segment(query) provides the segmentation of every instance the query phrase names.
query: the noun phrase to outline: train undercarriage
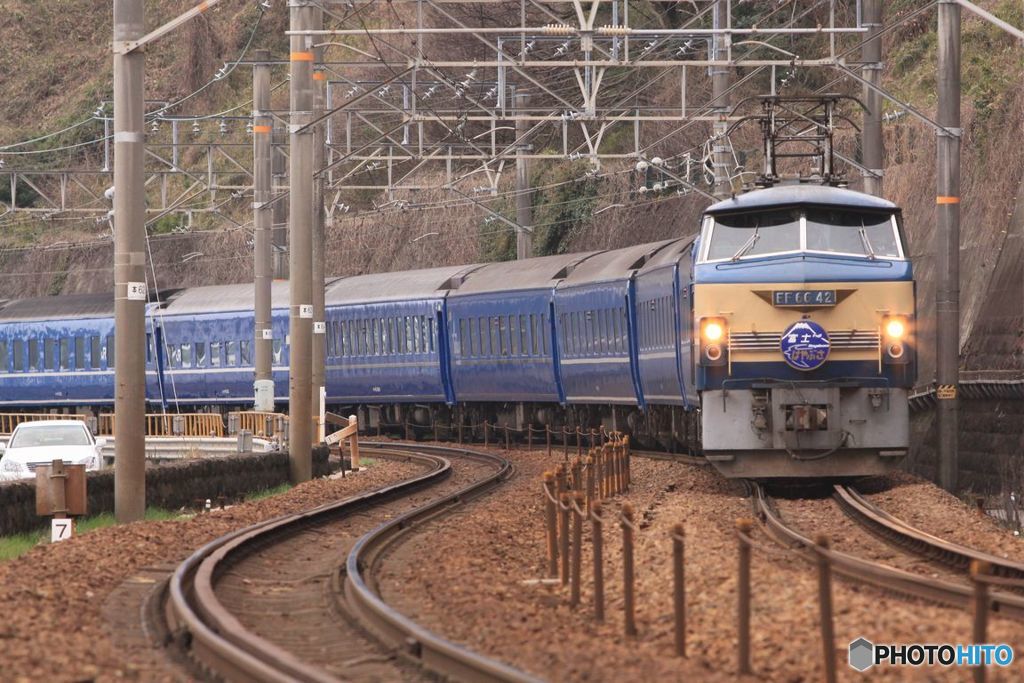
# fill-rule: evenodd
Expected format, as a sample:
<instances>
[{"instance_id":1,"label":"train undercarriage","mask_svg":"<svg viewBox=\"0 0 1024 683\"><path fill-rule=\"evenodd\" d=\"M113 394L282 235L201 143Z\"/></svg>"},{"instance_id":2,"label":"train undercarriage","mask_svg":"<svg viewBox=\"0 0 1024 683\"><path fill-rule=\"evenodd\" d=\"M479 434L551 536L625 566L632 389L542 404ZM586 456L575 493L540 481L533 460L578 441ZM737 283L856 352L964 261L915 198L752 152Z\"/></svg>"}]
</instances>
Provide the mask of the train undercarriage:
<instances>
[{"instance_id":1,"label":"train undercarriage","mask_svg":"<svg viewBox=\"0 0 1024 683\"><path fill-rule=\"evenodd\" d=\"M649 406L645 413L634 406L587 405L564 406L547 403L508 402L460 404L453 406L438 404L387 404L331 407L344 414L357 414L369 433L415 439L430 438L449 440L502 442L543 444L549 439L554 445L598 443L598 435L614 431L628 434L637 448L692 455L701 453L699 412L671 406Z\"/></svg>"}]
</instances>

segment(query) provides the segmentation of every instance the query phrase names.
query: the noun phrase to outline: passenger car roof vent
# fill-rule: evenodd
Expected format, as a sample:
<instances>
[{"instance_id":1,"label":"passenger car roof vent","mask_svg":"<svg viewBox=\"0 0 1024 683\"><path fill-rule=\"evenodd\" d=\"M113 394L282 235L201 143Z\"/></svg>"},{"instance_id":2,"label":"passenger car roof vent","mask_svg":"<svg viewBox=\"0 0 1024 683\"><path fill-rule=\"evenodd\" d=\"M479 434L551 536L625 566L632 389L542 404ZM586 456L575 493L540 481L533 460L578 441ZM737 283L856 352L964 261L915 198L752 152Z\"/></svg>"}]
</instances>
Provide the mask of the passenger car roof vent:
<instances>
[{"instance_id":1,"label":"passenger car roof vent","mask_svg":"<svg viewBox=\"0 0 1024 683\"><path fill-rule=\"evenodd\" d=\"M459 289L465 282L469 275L487 264L476 264L466 268L447 279L438 289L438 291L454 291Z\"/></svg>"}]
</instances>

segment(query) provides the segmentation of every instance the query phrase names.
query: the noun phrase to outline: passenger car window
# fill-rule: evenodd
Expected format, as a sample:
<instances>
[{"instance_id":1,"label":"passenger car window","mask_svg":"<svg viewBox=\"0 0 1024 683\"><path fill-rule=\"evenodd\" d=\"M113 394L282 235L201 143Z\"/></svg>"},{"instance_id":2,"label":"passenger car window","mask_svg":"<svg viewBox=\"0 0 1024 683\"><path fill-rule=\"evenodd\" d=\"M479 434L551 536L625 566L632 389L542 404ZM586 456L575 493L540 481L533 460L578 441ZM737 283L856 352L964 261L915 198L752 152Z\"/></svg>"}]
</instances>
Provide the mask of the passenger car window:
<instances>
[{"instance_id":1,"label":"passenger car window","mask_svg":"<svg viewBox=\"0 0 1024 683\"><path fill-rule=\"evenodd\" d=\"M529 355L529 339L527 325L528 317L524 314L520 314L518 317L519 333L519 343L520 355L524 356Z\"/></svg>"},{"instance_id":2,"label":"passenger car window","mask_svg":"<svg viewBox=\"0 0 1024 683\"><path fill-rule=\"evenodd\" d=\"M225 364L226 366L235 367L238 365L238 351L237 342L233 341L229 341L225 343L226 359Z\"/></svg>"},{"instance_id":3,"label":"passenger car window","mask_svg":"<svg viewBox=\"0 0 1024 683\"><path fill-rule=\"evenodd\" d=\"M247 340L241 340L239 344L241 363L244 366L252 365L251 348L251 343Z\"/></svg>"},{"instance_id":4,"label":"passenger car window","mask_svg":"<svg viewBox=\"0 0 1024 683\"><path fill-rule=\"evenodd\" d=\"M480 348L480 353L481 357L486 357L490 355L491 341L489 327L489 319L484 317L478 317L477 319Z\"/></svg>"},{"instance_id":5,"label":"passenger car window","mask_svg":"<svg viewBox=\"0 0 1024 683\"><path fill-rule=\"evenodd\" d=\"M204 342L195 342L195 367L204 367L206 364L206 346Z\"/></svg>"},{"instance_id":6,"label":"passenger car window","mask_svg":"<svg viewBox=\"0 0 1024 683\"><path fill-rule=\"evenodd\" d=\"M114 335L108 335L106 339L106 354L105 358L108 369L113 369L115 366L115 339Z\"/></svg>"},{"instance_id":7,"label":"passenger car window","mask_svg":"<svg viewBox=\"0 0 1024 683\"><path fill-rule=\"evenodd\" d=\"M85 337L75 337L75 368L80 370L85 368Z\"/></svg>"},{"instance_id":8,"label":"passenger car window","mask_svg":"<svg viewBox=\"0 0 1024 683\"><path fill-rule=\"evenodd\" d=\"M211 367L218 367L222 365L221 350L222 342L210 342L210 363ZM279 344L278 340L275 339L275 344ZM278 345L278 354L280 349Z\"/></svg>"},{"instance_id":9,"label":"passenger car window","mask_svg":"<svg viewBox=\"0 0 1024 683\"><path fill-rule=\"evenodd\" d=\"M56 340L48 338L44 339L43 354L43 366L45 370L56 370Z\"/></svg>"},{"instance_id":10,"label":"passenger car window","mask_svg":"<svg viewBox=\"0 0 1024 683\"><path fill-rule=\"evenodd\" d=\"M26 371L27 367L25 355L24 344L22 340L18 339L13 341L13 369L17 372Z\"/></svg>"},{"instance_id":11,"label":"passenger car window","mask_svg":"<svg viewBox=\"0 0 1024 683\"><path fill-rule=\"evenodd\" d=\"M30 339L28 342L28 364L29 370L35 371L39 369L39 347L37 339Z\"/></svg>"},{"instance_id":12,"label":"passenger car window","mask_svg":"<svg viewBox=\"0 0 1024 683\"><path fill-rule=\"evenodd\" d=\"M5 341L0 341L0 373L4 373L8 372L8 348L7 341L3 340Z\"/></svg>"},{"instance_id":13,"label":"passenger car window","mask_svg":"<svg viewBox=\"0 0 1024 683\"><path fill-rule=\"evenodd\" d=\"M97 369L101 367L101 345L99 336L92 336L90 339L90 367L93 369Z\"/></svg>"}]
</instances>

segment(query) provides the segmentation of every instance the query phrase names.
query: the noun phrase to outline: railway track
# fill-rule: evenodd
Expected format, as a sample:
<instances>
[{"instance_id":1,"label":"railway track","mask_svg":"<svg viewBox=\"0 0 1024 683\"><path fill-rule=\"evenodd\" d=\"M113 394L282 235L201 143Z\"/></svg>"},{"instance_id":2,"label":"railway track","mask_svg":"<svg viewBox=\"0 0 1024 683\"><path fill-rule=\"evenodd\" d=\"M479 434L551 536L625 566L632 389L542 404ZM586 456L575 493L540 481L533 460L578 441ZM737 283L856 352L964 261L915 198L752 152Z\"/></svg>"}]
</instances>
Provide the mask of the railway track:
<instances>
[{"instance_id":1,"label":"railway track","mask_svg":"<svg viewBox=\"0 0 1024 683\"><path fill-rule=\"evenodd\" d=\"M660 451L638 450L631 450L631 455L648 459L682 463L695 466L707 466L711 464L703 456L694 456L683 454L677 454Z\"/></svg>"},{"instance_id":2,"label":"railway track","mask_svg":"<svg viewBox=\"0 0 1024 683\"><path fill-rule=\"evenodd\" d=\"M853 520L887 542L900 548L908 550L928 559L965 573L969 571L972 561L986 562L994 575L1021 582L1021 588L1024 589L1024 564L981 551L937 537L914 527L874 505L853 488L836 484L833 496L841 509Z\"/></svg>"},{"instance_id":3,"label":"railway track","mask_svg":"<svg viewBox=\"0 0 1024 683\"><path fill-rule=\"evenodd\" d=\"M817 553L825 553L830 560L834 572L850 580L871 584L879 588L945 605L967 609L973 599L973 590L970 585L919 575L835 549L823 550L811 539L785 521L771 498L760 484L753 483L752 503L755 514L766 534L782 546L796 551L810 562L816 561ZM1024 620L1024 596L993 590L990 594L992 610L1015 619ZM874 517L879 521L884 519L884 514Z\"/></svg>"},{"instance_id":4,"label":"railway track","mask_svg":"<svg viewBox=\"0 0 1024 683\"><path fill-rule=\"evenodd\" d=\"M384 602L375 590L374 574L386 549L416 526L492 488L512 474L512 463L498 456L459 448L363 442L369 456L406 459L421 465L424 471L401 482L312 510L270 520L219 538L196 552L178 567L169 583L165 608L169 630L198 668L219 679L273 681L416 680L424 678L423 670L454 680L493 681L533 681L527 674L454 644L414 623ZM458 481L467 475L452 467L452 459L464 460L470 481ZM422 495L426 499L410 505L410 496Z\"/></svg>"}]
</instances>

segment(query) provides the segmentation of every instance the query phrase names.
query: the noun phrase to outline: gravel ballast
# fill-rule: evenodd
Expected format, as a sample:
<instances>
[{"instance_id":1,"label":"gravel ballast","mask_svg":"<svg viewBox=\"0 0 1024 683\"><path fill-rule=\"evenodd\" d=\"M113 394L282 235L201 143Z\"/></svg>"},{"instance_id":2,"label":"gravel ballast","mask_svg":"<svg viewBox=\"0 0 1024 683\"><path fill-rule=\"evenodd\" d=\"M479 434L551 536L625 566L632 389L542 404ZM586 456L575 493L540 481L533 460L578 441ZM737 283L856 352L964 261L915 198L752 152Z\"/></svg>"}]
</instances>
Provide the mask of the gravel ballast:
<instances>
[{"instance_id":1,"label":"gravel ballast","mask_svg":"<svg viewBox=\"0 0 1024 683\"><path fill-rule=\"evenodd\" d=\"M543 581L547 565L541 476L561 458L513 450L517 473L506 485L416 530L388 554L379 577L384 599L427 628L478 651L553 681L736 681L736 519L752 513L744 488L707 468L634 458L632 490L605 503L606 622L593 621L590 527L585 525L582 605L574 610L568 606L569 589ZM306 509L410 476L419 466L379 460L373 467L349 479L311 482L284 494L183 521L141 523L101 530L54 546L40 546L19 559L0 564L0 600L6 614L0 624L1 680L178 680L182 673L147 652L126 650L108 637L101 610L110 592L143 568L180 560L201 545L232 530L285 513ZM823 678L815 568L755 530L753 557L753 676L747 680L815 681ZM846 667L846 645L860 635L876 643L969 643L971 614L890 595L864 585L837 580L834 586L835 626L840 680L859 681L865 677ZM1020 541L930 484L902 474L867 489L874 503L924 530L994 553L1021 559ZM670 529L680 521L686 528L688 658L674 657ZM637 638L623 636L622 533L618 521L621 504L628 500L636 511ZM871 680L965 680L970 673L962 669L881 667L870 672ZM1024 647L1024 625L993 615L988 641ZM989 680L1020 680L1024 668L1016 662L1009 670L991 669ZM799 519L802 527L815 526L819 519L805 510ZM856 537L843 549L858 552Z\"/></svg>"},{"instance_id":2,"label":"gravel ballast","mask_svg":"<svg viewBox=\"0 0 1024 683\"><path fill-rule=\"evenodd\" d=\"M742 485L724 480L711 469L634 458L632 491L605 504L605 549L606 623L593 621L590 529L585 533L582 606L569 608L569 588L543 583L547 565L541 476L560 459L514 451L519 474L513 482L416 535L396 550L381 576L383 597L426 627L543 678L560 681L647 680L736 680L736 556L735 519L752 514ZM755 531L758 546L753 550L753 663L756 679L779 681L813 681L823 679L816 569ZM864 679L846 665L847 644L861 635L876 643L970 643L971 614L886 594L860 583L834 582L835 626L840 681ZM640 530L636 544L638 638L623 636L621 537L618 515L623 500L632 502ZM686 526L688 658L674 657L670 528L680 521ZM932 514L960 515L963 505L931 485L900 474L895 480L902 506L931 506ZM871 680L963 680L971 675L964 669L881 668L871 671ZM989 624L989 641L1024 646L1024 625L995 616ZM990 680L1018 680L1024 668L1015 663L1010 670L990 670Z\"/></svg>"},{"instance_id":3,"label":"gravel ballast","mask_svg":"<svg viewBox=\"0 0 1024 683\"><path fill-rule=\"evenodd\" d=\"M145 567L180 561L207 542L234 530L287 513L304 510L403 479L423 470L420 465L379 459L369 467L351 477L310 481L279 495L178 521L142 522L98 530L54 545L40 545L18 559L0 563L0 603L4 612L0 624L0 681L77 681L95 679L176 680L181 674L168 666L153 670L154 662L161 663L151 652L131 652L114 644L101 613L106 599L124 580Z\"/></svg>"}]
</instances>

